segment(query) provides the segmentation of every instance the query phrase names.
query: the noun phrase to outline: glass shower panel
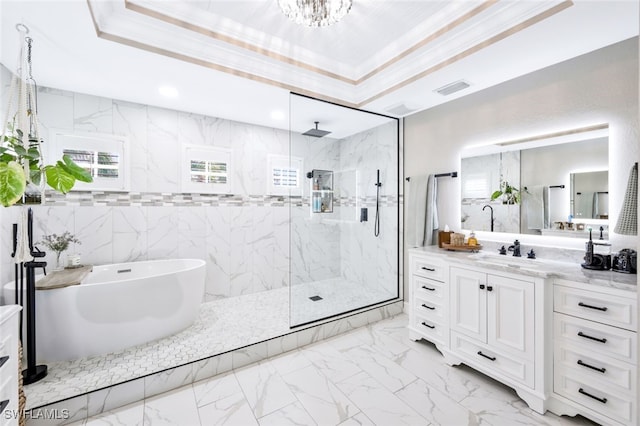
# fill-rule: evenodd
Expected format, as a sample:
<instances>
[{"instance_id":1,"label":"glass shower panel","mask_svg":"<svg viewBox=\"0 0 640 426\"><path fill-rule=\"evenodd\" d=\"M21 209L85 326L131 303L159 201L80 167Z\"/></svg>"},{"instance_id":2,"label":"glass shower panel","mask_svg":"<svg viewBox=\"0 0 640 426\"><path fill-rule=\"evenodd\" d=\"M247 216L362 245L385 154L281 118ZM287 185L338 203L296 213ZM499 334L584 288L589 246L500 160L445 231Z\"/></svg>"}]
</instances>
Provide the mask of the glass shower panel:
<instances>
[{"instance_id":1,"label":"glass shower panel","mask_svg":"<svg viewBox=\"0 0 640 426\"><path fill-rule=\"evenodd\" d=\"M291 197L290 232L290 326L294 327L399 298L398 249L399 138L397 119L337 105L296 94L290 94L290 162L302 165L302 195Z\"/></svg>"}]
</instances>

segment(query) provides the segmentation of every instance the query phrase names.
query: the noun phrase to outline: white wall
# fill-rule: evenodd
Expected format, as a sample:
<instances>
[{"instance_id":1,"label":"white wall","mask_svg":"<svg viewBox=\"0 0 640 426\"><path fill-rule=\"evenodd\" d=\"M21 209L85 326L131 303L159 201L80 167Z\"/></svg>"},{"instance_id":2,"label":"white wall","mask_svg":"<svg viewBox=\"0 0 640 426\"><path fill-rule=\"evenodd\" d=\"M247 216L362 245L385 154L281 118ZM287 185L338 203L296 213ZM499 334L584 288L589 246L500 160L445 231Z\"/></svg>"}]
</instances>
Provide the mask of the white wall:
<instances>
[{"instance_id":1,"label":"white wall","mask_svg":"<svg viewBox=\"0 0 640 426\"><path fill-rule=\"evenodd\" d=\"M460 169L460 154L463 149L484 143L506 141L602 123L609 123L609 146L611 225L615 225L626 187L629 171L639 157L638 90L638 38L633 38L559 64L555 65L405 118L404 138L404 167L406 175L448 172ZM457 179L439 180L438 204L440 224L448 224L454 231L460 227L460 187ZM637 246L637 238L611 234L614 249Z\"/></svg>"}]
</instances>

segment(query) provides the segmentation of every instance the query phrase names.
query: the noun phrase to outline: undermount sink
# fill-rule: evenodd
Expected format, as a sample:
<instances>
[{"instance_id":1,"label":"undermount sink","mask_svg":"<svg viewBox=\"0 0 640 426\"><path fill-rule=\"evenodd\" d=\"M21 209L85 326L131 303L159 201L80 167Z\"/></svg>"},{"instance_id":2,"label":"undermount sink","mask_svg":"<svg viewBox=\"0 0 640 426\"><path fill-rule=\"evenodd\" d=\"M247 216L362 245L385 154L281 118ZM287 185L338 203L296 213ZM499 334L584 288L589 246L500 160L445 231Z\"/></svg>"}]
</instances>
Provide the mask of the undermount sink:
<instances>
[{"instance_id":1,"label":"undermount sink","mask_svg":"<svg viewBox=\"0 0 640 426\"><path fill-rule=\"evenodd\" d=\"M509 255L502 255L483 253L478 253L471 256L478 263L488 265L508 266L512 268L536 270L543 268L546 261L538 259L530 259L526 257L516 257Z\"/></svg>"}]
</instances>

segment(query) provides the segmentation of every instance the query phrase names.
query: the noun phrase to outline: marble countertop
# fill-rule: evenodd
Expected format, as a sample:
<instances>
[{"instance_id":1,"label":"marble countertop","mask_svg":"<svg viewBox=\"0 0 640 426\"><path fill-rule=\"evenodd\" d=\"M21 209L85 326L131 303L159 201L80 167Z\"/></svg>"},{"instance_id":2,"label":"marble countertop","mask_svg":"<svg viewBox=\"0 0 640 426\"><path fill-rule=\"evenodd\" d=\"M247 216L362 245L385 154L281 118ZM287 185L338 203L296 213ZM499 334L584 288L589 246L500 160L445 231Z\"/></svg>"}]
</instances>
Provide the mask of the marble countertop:
<instances>
[{"instance_id":1,"label":"marble countertop","mask_svg":"<svg viewBox=\"0 0 640 426\"><path fill-rule=\"evenodd\" d=\"M445 258L450 262L488 268L513 273L517 273L540 278L556 278L636 292L637 288L637 275L620 273L612 271L606 271L588 270L581 267L579 263L563 262L544 258L530 259L523 257L519 258L508 255L500 255L482 251L475 253L452 251L445 250L433 245L419 248L412 248L408 251L412 253L435 255Z\"/></svg>"}]
</instances>

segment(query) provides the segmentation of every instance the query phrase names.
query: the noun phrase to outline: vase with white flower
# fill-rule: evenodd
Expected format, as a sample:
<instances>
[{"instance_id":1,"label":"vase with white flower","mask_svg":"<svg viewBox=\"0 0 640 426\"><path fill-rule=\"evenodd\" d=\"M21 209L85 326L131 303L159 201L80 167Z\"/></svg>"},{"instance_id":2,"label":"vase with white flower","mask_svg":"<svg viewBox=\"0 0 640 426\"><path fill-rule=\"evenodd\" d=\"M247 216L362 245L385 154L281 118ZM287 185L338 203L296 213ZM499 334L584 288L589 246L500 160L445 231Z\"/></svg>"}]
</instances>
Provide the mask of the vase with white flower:
<instances>
[{"instance_id":1,"label":"vase with white flower","mask_svg":"<svg viewBox=\"0 0 640 426\"><path fill-rule=\"evenodd\" d=\"M60 258L61 254L69 248L70 243L81 244L81 242L73 235L66 230L62 235L53 234L49 235L45 235L40 243L56 253L56 270L64 269L60 262Z\"/></svg>"}]
</instances>

